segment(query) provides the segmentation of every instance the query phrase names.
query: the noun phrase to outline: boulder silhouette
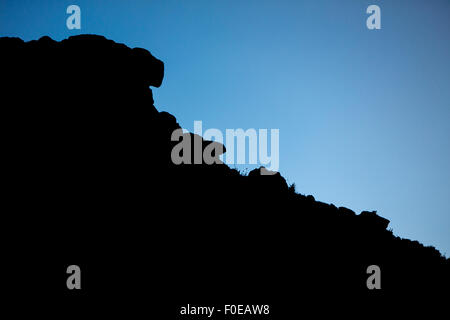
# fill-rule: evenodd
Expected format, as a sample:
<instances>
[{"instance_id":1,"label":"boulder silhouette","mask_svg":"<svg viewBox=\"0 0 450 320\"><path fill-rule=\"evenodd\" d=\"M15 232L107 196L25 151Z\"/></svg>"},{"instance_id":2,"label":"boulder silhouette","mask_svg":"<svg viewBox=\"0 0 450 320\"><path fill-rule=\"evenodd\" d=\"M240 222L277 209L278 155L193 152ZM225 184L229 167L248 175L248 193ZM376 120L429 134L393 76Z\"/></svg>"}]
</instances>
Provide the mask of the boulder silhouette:
<instances>
[{"instance_id":1,"label":"boulder silhouette","mask_svg":"<svg viewBox=\"0 0 450 320\"><path fill-rule=\"evenodd\" d=\"M450 262L434 248L396 236L387 229L389 221L372 212L365 211L358 215L349 209L324 203L296 192L279 173L272 175L261 174L261 168L244 175L222 163L208 164L173 164L170 152L178 142L170 140L173 131L181 128L175 117L156 108L150 86L159 87L163 82L164 64L145 49L133 49L100 36L81 34L58 42L46 37L28 43L16 38L1 38L3 91L1 116L4 133L4 175L7 223L6 281L10 286L9 297L31 297L28 310L49 300L62 310L75 310L85 315L92 308L111 315L122 313L130 316L146 311L160 319L175 319L180 304L266 303L272 305L273 319L287 319L299 314L299 309L335 314L336 310L349 310L376 305L383 309L389 304L414 310L424 304L413 304L411 299L436 299L448 297ZM82 271L82 290L66 290L67 265L78 264ZM369 290L367 267L378 264L381 271L381 290ZM203 149L212 142L201 140Z\"/></svg>"},{"instance_id":2,"label":"boulder silhouette","mask_svg":"<svg viewBox=\"0 0 450 320\"><path fill-rule=\"evenodd\" d=\"M385 230L388 226L390 221L389 220L379 216L376 213L376 211L370 211L372 212L367 211L363 211L360 215L360 218L365 220L364 221L372 228L378 228L381 230Z\"/></svg>"}]
</instances>

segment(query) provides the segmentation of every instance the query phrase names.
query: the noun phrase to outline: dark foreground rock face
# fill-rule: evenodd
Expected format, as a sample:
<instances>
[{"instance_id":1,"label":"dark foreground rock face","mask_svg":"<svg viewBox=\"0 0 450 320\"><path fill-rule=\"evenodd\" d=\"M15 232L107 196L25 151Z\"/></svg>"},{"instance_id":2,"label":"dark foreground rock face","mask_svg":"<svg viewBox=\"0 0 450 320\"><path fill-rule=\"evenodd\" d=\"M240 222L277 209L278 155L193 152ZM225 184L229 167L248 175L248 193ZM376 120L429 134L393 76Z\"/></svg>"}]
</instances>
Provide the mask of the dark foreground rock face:
<instances>
[{"instance_id":1,"label":"dark foreground rock face","mask_svg":"<svg viewBox=\"0 0 450 320\"><path fill-rule=\"evenodd\" d=\"M150 86L160 87L163 78L164 64L144 49L132 49L99 36L84 35L57 42L45 37L28 43L16 38L0 38L3 86L1 115L4 138L4 197L6 202L4 244L7 256L4 262L9 298L31 301L23 311L34 311L34 305L56 311L61 315L76 312L87 315L96 310L103 314L143 314L162 319L179 319L177 313L181 304L214 305L237 303L272 304L272 319L298 318L306 308L316 312L334 314L364 307L385 309L387 305L413 310L424 305L412 303L417 297L435 299L448 297L450 263L435 249L416 242L396 237L386 229L389 222L372 211L358 215L349 209L314 201L314 197L297 194L280 175L262 176L255 170L246 177L224 165L173 165L170 156L174 143L170 139L172 132L179 127L174 116L156 111ZM69 291L66 287L66 267L72 264L80 265L82 272L82 291ZM366 268L377 264L381 269L381 290L368 290Z\"/></svg>"}]
</instances>

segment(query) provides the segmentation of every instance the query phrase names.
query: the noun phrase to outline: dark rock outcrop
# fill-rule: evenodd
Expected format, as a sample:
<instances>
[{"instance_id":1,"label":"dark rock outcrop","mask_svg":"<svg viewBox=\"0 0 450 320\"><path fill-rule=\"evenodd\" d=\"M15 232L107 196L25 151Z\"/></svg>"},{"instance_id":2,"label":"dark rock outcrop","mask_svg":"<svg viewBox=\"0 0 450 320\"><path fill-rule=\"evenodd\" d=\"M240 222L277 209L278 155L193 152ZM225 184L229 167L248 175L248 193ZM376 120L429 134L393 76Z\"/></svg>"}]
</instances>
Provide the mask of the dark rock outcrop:
<instances>
[{"instance_id":1,"label":"dark rock outcrop","mask_svg":"<svg viewBox=\"0 0 450 320\"><path fill-rule=\"evenodd\" d=\"M449 288L449 261L435 249L413 241L398 238L386 229L389 221L371 212L356 214L349 209L316 201L313 197L296 193L279 174L261 175L259 169L245 176L223 164L173 165L170 155L175 142L170 139L172 132L180 127L173 115L155 110L151 86L158 87L162 83L164 67L162 62L143 49L132 49L99 36L75 36L57 43L46 36L37 41L24 42L16 38L0 38L3 86L1 119L4 132L4 196L8 215L7 252L12 255L4 263L9 271L4 275L14 286L9 295L22 297L36 292L34 303L53 301L61 308L109 307L101 310L114 315L119 309L131 313L153 306L152 314L174 320L177 303L269 303L274 306L273 319L289 319L302 309L322 310L324 304L331 313L335 303L363 307L367 305L384 306L394 299L400 307L399 298L427 295L435 297ZM77 263L83 270L84 288L79 292L70 292L65 288L66 266ZM376 264L382 269L382 290L367 290L367 266ZM211 143L203 140L202 149ZM418 306L407 301L410 308Z\"/></svg>"}]
</instances>

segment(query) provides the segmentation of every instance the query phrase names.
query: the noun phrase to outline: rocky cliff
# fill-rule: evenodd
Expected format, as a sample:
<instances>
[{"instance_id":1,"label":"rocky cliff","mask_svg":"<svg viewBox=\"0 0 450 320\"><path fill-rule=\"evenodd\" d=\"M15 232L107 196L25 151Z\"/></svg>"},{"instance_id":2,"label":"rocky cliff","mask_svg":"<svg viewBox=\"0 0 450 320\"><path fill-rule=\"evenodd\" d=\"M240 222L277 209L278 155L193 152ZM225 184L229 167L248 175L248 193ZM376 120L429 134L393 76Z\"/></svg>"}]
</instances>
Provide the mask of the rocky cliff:
<instances>
[{"instance_id":1,"label":"rocky cliff","mask_svg":"<svg viewBox=\"0 0 450 320\"><path fill-rule=\"evenodd\" d=\"M246 303L268 303L275 306L275 320L298 314L298 308L319 310L325 301L343 306L356 299L363 305L384 305L402 297L434 296L445 297L441 292L448 292L450 262L434 248L397 237L387 228L389 221L372 212L357 214L349 209L316 201L313 197L298 193L279 175L261 175L259 169L243 175L223 164L174 165L169 155L175 143L170 139L172 132L180 127L173 115L156 110L150 86L159 87L163 80L164 64L144 49L133 49L96 35L81 35L58 42L46 37L28 43L16 38L0 38L2 57L2 126L4 130L4 172L7 225L8 278L14 288L10 295L33 295L35 301L56 301L59 306L81 310L95 307L111 313L127 310L132 313L152 306L163 318L174 319L177 305L183 303L221 303L239 301ZM65 288L66 266L77 263L83 271L83 290L71 293ZM381 272L381 290L368 290L366 282L369 265L379 265ZM31 269L33 274L32 286L28 275ZM406 303L412 310L418 305ZM211 143L202 140L203 148Z\"/></svg>"}]
</instances>

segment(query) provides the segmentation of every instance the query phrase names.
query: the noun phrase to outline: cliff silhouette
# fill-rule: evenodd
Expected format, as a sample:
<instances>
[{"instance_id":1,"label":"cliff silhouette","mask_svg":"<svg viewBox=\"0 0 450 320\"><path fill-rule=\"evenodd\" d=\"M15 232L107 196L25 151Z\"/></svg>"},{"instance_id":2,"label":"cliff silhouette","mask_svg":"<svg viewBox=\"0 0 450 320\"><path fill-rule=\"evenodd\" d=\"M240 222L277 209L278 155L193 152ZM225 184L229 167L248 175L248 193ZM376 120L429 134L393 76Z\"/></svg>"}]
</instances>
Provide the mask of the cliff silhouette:
<instances>
[{"instance_id":1,"label":"cliff silhouette","mask_svg":"<svg viewBox=\"0 0 450 320\"><path fill-rule=\"evenodd\" d=\"M340 305L343 309L369 305L402 304L411 311L418 307L411 299L426 297L436 299L448 297L450 262L433 247L426 247L418 242L397 237L388 228L389 221L368 210L358 214L350 209L321 202L295 191L280 174L262 176L258 168L244 175L224 164L173 165L169 154L176 143L170 140L172 132L181 127L174 116L156 109L151 87L159 87L163 82L164 64L144 49L131 48L96 35L79 35L57 42L48 37L26 42L18 38L0 38L4 84L2 96L2 125L4 129L5 197L7 204L8 255L6 279L12 286L10 297L33 297L35 304L50 300L65 310L83 310L96 307L112 314L124 309L133 312L151 307L160 318L175 319L178 304L268 303L274 306L274 319L286 319L304 309L333 312L322 306ZM80 265L82 272L82 291L69 291L66 287L66 267L72 264ZM381 290L368 290L366 268L377 264L381 270ZM212 142L202 140L203 149Z\"/></svg>"}]
</instances>

